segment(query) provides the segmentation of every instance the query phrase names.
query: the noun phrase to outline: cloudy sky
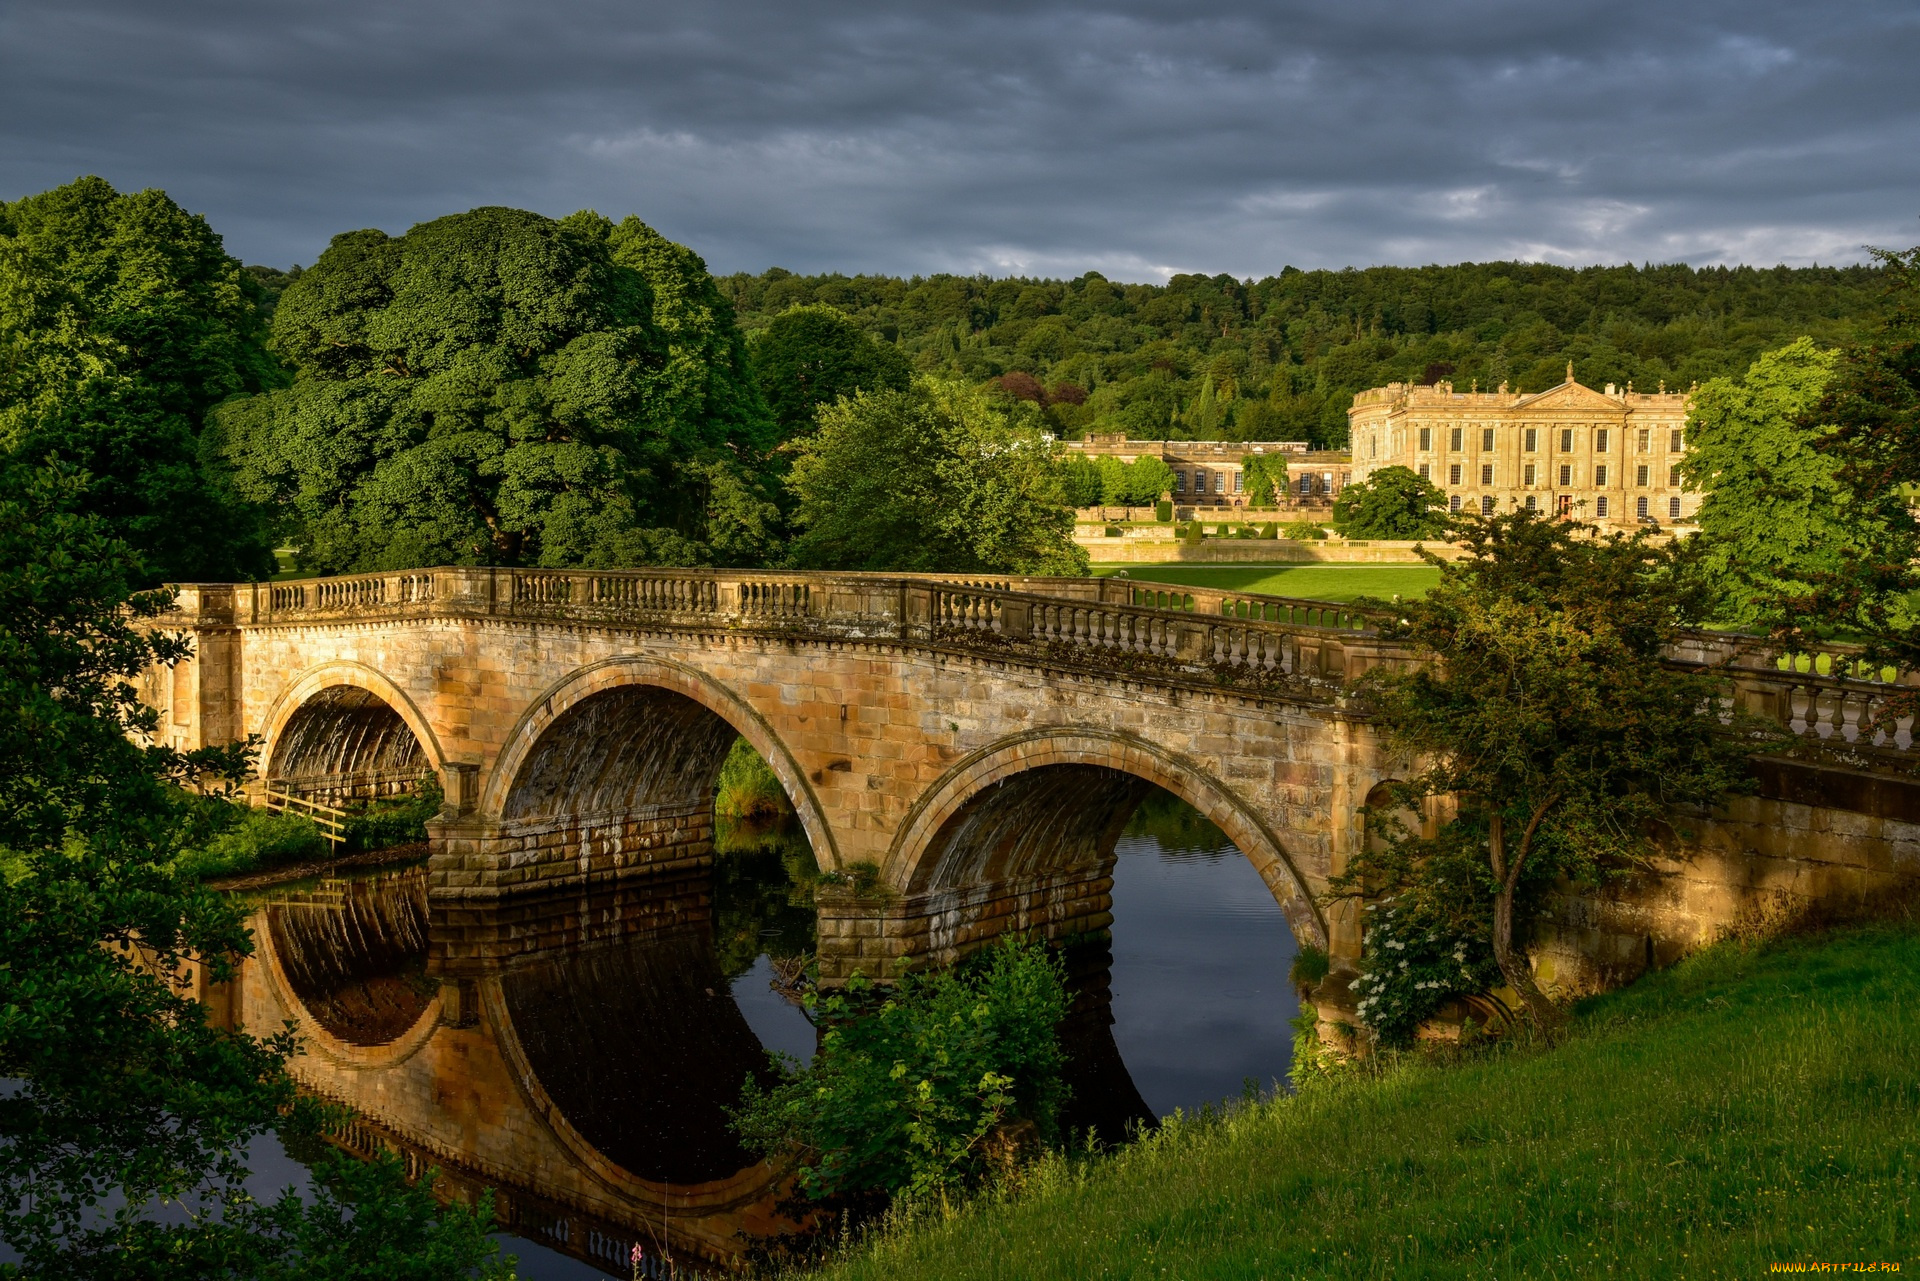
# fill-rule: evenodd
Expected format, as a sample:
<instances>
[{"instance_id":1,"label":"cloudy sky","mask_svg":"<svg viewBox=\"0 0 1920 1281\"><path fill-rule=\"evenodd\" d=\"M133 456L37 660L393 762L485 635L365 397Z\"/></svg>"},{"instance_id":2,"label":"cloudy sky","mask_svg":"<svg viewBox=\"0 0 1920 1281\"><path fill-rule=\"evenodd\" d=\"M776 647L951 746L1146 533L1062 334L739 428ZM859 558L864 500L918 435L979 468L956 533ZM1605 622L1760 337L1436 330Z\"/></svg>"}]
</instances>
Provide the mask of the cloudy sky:
<instances>
[{"instance_id":1,"label":"cloudy sky","mask_svg":"<svg viewBox=\"0 0 1920 1281\"><path fill-rule=\"evenodd\" d=\"M1287 264L1309 267L1517 258L1554 261L1833 262L1920 240L1920 11L1914 0L1359 0L1058 2L751 0L0 0L0 199L31 193L91 171L126 189L157 185L211 220L242 259L282 266L312 261L332 233L370 225L398 232L417 221L483 204L638 215L704 253L715 270L968 271L1158 279L1175 270L1267 275Z\"/></svg>"}]
</instances>

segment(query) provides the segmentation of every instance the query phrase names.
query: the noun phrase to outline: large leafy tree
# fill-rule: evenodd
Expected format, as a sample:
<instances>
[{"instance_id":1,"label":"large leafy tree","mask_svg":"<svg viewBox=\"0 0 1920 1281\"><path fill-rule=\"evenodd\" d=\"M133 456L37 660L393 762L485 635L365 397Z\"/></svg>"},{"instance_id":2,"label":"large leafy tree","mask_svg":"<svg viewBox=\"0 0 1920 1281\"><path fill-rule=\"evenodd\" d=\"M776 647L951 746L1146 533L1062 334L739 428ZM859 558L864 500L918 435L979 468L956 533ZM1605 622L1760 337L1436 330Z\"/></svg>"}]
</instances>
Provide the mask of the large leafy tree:
<instances>
[{"instance_id":1,"label":"large leafy tree","mask_svg":"<svg viewBox=\"0 0 1920 1281\"><path fill-rule=\"evenodd\" d=\"M1645 864L1676 805L1710 804L1745 778L1743 758L1765 740L1726 732L1717 715L1719 680L1666 666L1662 655L1681 627L1701 620L1712 600L1687 561L1693 553L1519 512L1466 519L1458 535L1468 554L1451 564L1429 554L1441 580L1421 601L1393 605L1382 633L1417 644L1429 660L1411 669L1370 671L1361 693L1390 752L1417 771L1394 787L1394 805L1370 819L1387 837L1353 859L1336 890L1393 897L1400 911L1489 944L1500 972L1541 1024L1555 1026L1560 1015L1535 981L1515 938L1536 895L1562 877L1591 883ZM1449 804L1452 811L1430 835L1394 818L1407 811L1440 812Z\"/></svg>"},{"instance_id":2,"label":"large leafy tree","mask_svg":"<svg viewBox=\"0 0 1920 1281\"><path fill-rule=\"evenodd\" d=\"M759 385L784 440L811 433L818 409L861 392L906 391L913 375L907 359L893 346L878 339L838 309L823 305L796 307L777 316L756 337L751 351Z\"/></svg>"},{"instance_id":3,"label":"large leafy tree","mask_svg":"<svg viewBox=\"0 0 1920 1281\"><path fill-rule=\"evenodd\" d=\"M1920 666L1920 628L1916 627L1915 593L1920 590L1920 528L1909 504L1920 489L1920 247L1902 252L1875 251L1886 272L1887 300L1879 330L1842 352L1821 401L1808 417L1826 427L1816 445L1837 466L1833 476L1846 495L1845 510L1860 517L1846 533L1857 553L1841 563L1809 568L1810 590L1793 604L1793 620L1840 627L1867 637L1874 656L1910 669ZM1914 699L1901 699L1889 710L1902 714L1913 711Z\"/></svg>"},{"instance_id":4,"label":"large leafy tree","mask_svg":"<svg viewBox=\"0 0 1920 1281\"><path fill-rule=\"evenodd\" d=\"M159 190L123 194L95 176L0 206L0 452L37 462L55 458L85 477L78 502L139 553L141 581L228 580L271 571L270 544L258 514L234 494L218 458L202 458L201 436L208 410L226 398L272 386L280 376L264 345L263 294L200 216L188 214Z\"/></svg>"},{"instance_id":5,"label":"large leafy tree","mask_svg":"<svg viewBox=\"0 0 1920 1281\"><path fill-rule=\"evenodd\" d=\"M766 432L726 304L714 294L700 260L633 219L619 227L584 212L558 221L520 210L485 208L419 225L400 238L369 230L339 235L313 267L288 283L273 317L274 344L298 371L292 386L225 406L217 417L240 484L251 497L288 506L304 566L330 572L461 562L608 566L702 561L764 554L772 511L751 473Z\"/></svg>"},{"instance_id":6,"label":"large leafy tree","mask_svg":"<svg viewBox=\"0 0 1920 1281\"><path fill-rule=\"evenodd\" d=\"M801 442L790 477L800 532L790 547L792 562L802 568L930 572L993 571L1042 574L1085 573L1087 556L1071 539L1073 515L1067 504L1061 453L1036 426L1037 411L1029 405L950 386L919 382L908 391L865 392L821 410L817 433Z\"/></svg>"},{"instance_id":7,"label":"large leafy tree","mask_svg":"<svg viewBox=\"0 0 1920 1281\"><path fill-rule=\"evenodd\" d=\"M1705 493L1697 516L1705 549L1703 568L1720 590L1719 621L1744 626L1779 624L1823 581L1850 573L1892 522L1904 521L1904 508L1892 487L1862 495L1841 482L1841 461L1820 446L1832 429L1816 419L1839 355L1804 338L1756 359L1742 379L1718 378L1702 386L1691 400L1682 472L1689 488Z\"/></svg>"},{"instance_id":8,"label":"large leafy tree","mask_svg":"<svg viewBox=\"0 0 1920 1281\"><path fill-rule=\"evenodd\" d=\"M1345 487L1335 499L1332 515L1337 528L1347 537L1374 539L1422 539L1442 536L1452 527L1444 493L1407 467L1391 466L1377 469L1364 480Z\"/></svg>"},{"instance_id":9,"label":"large leafy tree","mask_svg":"<svg viewBox=\"0 0 1920 1281\"><path fill-rule=\"evenodd\" d=\"M191 962L222 978L252 944L233 907L185 879L173 862L201 839L208 808L185 789L230 783L247 769L245 747L183 753L153 744L158 718L135 695L135 682L149 666L182 660L187 644L151 629L170 602L166 592L134 593L146 566L90 508L92 490L70 470L0 464L0 851L0 956L0 1075L17 1083L0 1100L0 1235L32 1277L89 1279L338 1276L466 1277L491 1255L485 1212L438 1211L425 1191L408 1188L397 1161L359 1171L328 1163L333 1181L315 1202L255 1203L245 1189L247 1142L267 1130L310 1139L321 1116L296 1098L284 1064L293 1047L284 1035L263 1039L214 1027L179 982Z\"/></svg>"}]
</instances>

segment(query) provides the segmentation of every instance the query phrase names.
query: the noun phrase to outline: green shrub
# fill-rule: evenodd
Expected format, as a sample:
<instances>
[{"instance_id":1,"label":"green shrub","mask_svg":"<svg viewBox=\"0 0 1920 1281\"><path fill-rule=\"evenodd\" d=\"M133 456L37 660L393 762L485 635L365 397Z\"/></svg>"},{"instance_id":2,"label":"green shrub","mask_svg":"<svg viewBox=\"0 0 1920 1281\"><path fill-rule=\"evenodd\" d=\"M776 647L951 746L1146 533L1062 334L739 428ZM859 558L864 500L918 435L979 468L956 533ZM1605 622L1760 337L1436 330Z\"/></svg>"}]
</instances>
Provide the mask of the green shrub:
<instances>
[{"instance_id":1,"label":"green shrub","mask_svg":"<svg viewBox=\"0 0 1920 1281\"><path fill-rule=\"evenodd\" d=\"M1260 528L1259 537L1265 540L1276 540L1280 537L1278 524L1270 521L1262 524Z\"/></svg>"},{"instance_id":2,"label":"green shrub","mask_svg":"<svg viewBox=\"0 0 1920 1281\"><path fill-rule=\"evenodd\" d=\"M318 826L308 819L294 814L274 813L223 800L208 803L205 814L216 833L201 847L184 851L175 861L175 867L189 877L204 880L325 858L329 845Z\"/></svg>"},{"instance_id":3,"label":"green shrub","mask_svg":"<svg viewBox=\"0 0 1920 1281\"><path fill-rule=\"evenodd\" d=\"M347 820L345 831L347 850L368 851L422 842L427 839L425 823L438 814L444 803L443 793L437 781L431 777L422 781L414 793L374 802Z\"/></svg>"},{"instance_id":4,"label":"green shrub","mask_svg":"<svg viewBox=\"0 0 1920 1281\"><path fill-rule=\"evenodd\" d=\"M1399 1049L1412 1044L1416 1029L1452 997L1488 991L1503 981L1483 922L1444 913L1428 900L1405 897L1367 905L1363 974L1352 983L1358 1017L1381 1045Z\"/></svg>"},{"instance_id":5,"label":"green shrub","mask_svg":"<svg viewBox=\"0 0 1920 1281\"><path fill-rule=\"evenodd\" d=\"M1202 541L1205 535L1202 526L1197 520L1185 526L1178 531L1177 535L1181 540L1195 542Z\"/></svg>"},{"instance_id":6,"label":"green shrub","mask_svg":"<svg viewBox=\"0 0 1920 1281\"><path fill-rule=\"evenodd\" d=\"M1017 1122L1030 1122L1043 1143L1055 1136L1064 1058L1056 1029L1067 1008L1062 967L1041 943L1009 940L953 969L904 977L894 991L877 990L856 975L844 991L809 994L808 1007L824 1033L813 1063L805 1069L774 1055L779 1080L768 1088L749 1080L731 1122L748 1147L772 1157L800 1154L797 1187L808 1198L852 1204L905 1194L917 1198L978 1184L988 1171L987 1136Z\"/></svg>"},{"instance_id":7,"label":"green shrub","mask_svg":"<svg viewBox=\"0 0 1920 1281\"><path fill-rule=\"evenodd\" d=\"M716 785L715 814L724 817L741 818L754 817L771 818L790 813L792 808L784 790L771 768L744 738L736 738L722 766Z\"/></svg>"},{"instance_id":8,"label":"green shrub","mask_svg":"<svg viewBox=\"0 0 1920 1281\"><path fill-rule=\"evenodd\" d=\"M1170 523L1173 519L1173 505L1170 501L1162 500L1155 503L1155 520L1160 523Z\"/></svg>"},{"instance_id":9,"label":"green shrub","mask_svg":"<svg viewBox=\"0 0 1920 1281\"><path fill-rule=\"evenodd\" d=\"M1330 956L1326 949L1310 943L1300 946L1290 966L1289 978L1296 988L1311 989L1325 979L1330 971Z\"/></svg>"},{"instance_id":10,"label":"green shrub","mask_svg":"<svg viewBox=\"0 0 1920 1281\"><path fill-rule=\"evenodd\" d=\"M1286 535L1289 539L1303 541L1324 540L1328 537L1325 529L1318 524L1310 521L1303 520L1290 523L1286 528Z\"/></svg>"}]
</instances>

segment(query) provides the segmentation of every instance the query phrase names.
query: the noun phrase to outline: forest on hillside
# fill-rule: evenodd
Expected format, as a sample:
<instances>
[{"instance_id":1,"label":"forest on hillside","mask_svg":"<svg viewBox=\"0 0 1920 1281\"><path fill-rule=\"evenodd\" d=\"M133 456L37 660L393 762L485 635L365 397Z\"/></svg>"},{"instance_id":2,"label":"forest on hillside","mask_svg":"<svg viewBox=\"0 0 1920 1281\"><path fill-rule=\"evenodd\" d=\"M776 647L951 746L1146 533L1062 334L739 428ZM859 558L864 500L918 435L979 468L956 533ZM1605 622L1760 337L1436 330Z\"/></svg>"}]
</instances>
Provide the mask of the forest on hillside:
<instances>
[{"instance_id":1,"label":"forest on hillside","mask_svg":"<svg viewBox=\"0 0 1920 1281\"><path fill-rule=\"evenodd\" d=\"M1286 270L1258 282L1203 275L1176 275L1165 286L1115 283L1092 271L1074 280L971 277L803 276L779 269L717 278L749 336L794 306L823 304L838 308L905 354L919 372L978 382L996 380L1011 394L1041 403L1062 436L1120 430L1136 438L1302 440L1324 447L1345 446L1347 409L1355 392L1397 380L1540 390L1562 380L1568 360L1583 383L1679 388L1744 370L1760 353L1804 335L1828 345L1851 340L1883 297L1878 267L1694 268L1684 265L1569 268L1533 263L1494 263L1331 271Z\"/></svg>"}]
</instances>

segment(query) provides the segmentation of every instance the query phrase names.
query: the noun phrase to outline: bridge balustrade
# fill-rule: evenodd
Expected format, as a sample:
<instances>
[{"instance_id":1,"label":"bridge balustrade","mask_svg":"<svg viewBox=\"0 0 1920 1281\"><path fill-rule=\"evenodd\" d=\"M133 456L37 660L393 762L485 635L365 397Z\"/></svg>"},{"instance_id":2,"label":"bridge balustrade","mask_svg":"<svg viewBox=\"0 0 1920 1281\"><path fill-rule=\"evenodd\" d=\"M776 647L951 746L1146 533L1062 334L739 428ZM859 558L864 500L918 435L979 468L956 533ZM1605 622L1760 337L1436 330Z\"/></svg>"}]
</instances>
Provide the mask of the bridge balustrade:
<instances>
[{"instance_id":1,"label":"bridge balustrade","mask_svg":"<svg viewBox=\"0 0 1920 1281\"><path fill-rule=\"evenodd\" d=\"M1374 662L1414 662L1410 648L1374 636L1378 615L1351 605L1113 578L1055 578L1015 575L883 575L685 570L600 571L439 568L224 588L188 588L182 599L203 614L228 598L241 621L261 623L434 611L663 619L685 626L801 628L865 636L886 635L1005 652L1009 645L1032 645L1057 660L1073 649L1148 659L1168 679L1187 672L1231 679L1275 674L1347 679ZM1757 638L1704 631L1685 634L1669 656L1677 666L1721 672L1733 683L1733 706L1773 721L1798 739L1871 753L1915 751L1915 719L1903 706L1920 688L1920 674L1870 666L1856 646L1821 645L1790 653ZM1360 640L1373 656L1356 663L1348 651Z\"/></svg>"}]
</instances>

